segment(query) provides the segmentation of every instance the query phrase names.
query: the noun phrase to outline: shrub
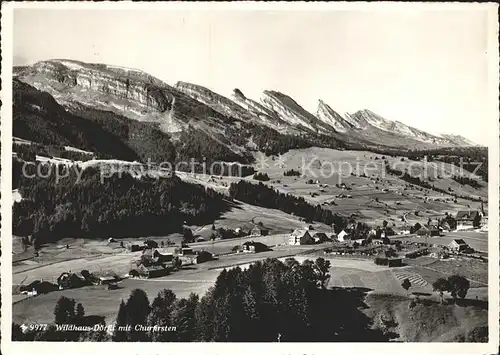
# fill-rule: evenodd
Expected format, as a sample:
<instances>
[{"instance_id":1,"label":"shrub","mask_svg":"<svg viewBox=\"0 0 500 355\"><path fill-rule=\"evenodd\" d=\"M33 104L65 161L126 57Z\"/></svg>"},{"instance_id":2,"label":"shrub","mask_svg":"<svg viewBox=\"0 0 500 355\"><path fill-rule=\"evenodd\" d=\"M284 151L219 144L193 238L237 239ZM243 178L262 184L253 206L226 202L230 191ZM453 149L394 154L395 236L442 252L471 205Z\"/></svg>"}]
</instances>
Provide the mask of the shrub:
<instances>
[{"instance_id":1,"label":"shrub","mask_svg":"<svg viewBox=\"0 0 500 355\"><path fill-rule=\"evenodd\" d=\"M260 181L268 181L270 180L269 176L265 173L256 173L253 175L253 179Z\"/></svg>"}]
</instances>

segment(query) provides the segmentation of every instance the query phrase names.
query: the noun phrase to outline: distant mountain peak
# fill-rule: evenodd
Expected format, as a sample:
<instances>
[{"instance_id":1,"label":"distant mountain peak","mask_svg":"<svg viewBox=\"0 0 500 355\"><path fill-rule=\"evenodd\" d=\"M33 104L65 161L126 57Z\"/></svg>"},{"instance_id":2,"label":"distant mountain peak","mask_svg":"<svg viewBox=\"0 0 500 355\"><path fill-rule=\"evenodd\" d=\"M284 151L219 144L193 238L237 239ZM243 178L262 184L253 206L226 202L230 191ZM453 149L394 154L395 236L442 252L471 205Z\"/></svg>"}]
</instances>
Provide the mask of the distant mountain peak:
<instances>
[{"instance_id":1,"label":"distant mountain peak","mask_svg":"<svg viewBox=\"0 0 500 355\"><path fill-rule=\"evenodd\" d=\"M317 115L318 119L334 128L338 132L346 132L353 129L358 127L355 126L335 111L324 101L319 98L318 103Z\"/></svg>"}]
</instances>

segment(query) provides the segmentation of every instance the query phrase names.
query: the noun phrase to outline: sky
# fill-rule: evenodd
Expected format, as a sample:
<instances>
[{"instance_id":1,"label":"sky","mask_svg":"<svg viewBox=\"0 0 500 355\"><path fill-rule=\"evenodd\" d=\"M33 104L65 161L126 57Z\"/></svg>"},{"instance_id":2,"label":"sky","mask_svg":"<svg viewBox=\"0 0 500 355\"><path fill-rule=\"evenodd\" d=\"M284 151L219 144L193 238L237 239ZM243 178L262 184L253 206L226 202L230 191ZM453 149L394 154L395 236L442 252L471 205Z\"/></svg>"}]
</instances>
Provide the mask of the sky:
<instances>
[{"instance_id":1,"label":"sky","mask_svg":"<svg viewBox=\"0 0 500 355\"><path fill-rule=\"evenodd\" d=\"M481 144L487 135L488 65L487 56L488 20L486 11L435 10L378 11L259 11L107 10L15 9L14 14L14 65L24 65L47 59L62 58L124 66L143 70L170 84L182 81L196 83L224 95L229 95L237 87L248 97L259 100L264 90L276 90L289 95L310 112L316 113L319 98L340 113L368 109L390 120L396 120L429 132L459 134Z\"/></svg>"}]
</instances>

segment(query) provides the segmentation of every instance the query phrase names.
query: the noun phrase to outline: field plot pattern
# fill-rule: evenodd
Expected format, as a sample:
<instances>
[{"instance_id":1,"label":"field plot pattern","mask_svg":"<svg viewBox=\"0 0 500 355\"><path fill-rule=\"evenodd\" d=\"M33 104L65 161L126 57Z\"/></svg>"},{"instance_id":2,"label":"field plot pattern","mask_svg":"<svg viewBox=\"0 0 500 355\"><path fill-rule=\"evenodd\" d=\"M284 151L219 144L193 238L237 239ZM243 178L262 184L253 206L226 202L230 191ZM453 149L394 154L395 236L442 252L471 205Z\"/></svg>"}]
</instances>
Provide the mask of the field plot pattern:
<instances>
[{"instance_id":1,"label":"field plot pattern","mask_svg":"<svg viewBox=\"0 0 500 355\"><path fill-rule=\"evenodd\" d=\"M397 280L401 282L403 282L404 279L408 279L410 282L412 287L416 286L421 287L426 287L429 283L420 276L420 275L409 271L403 270L393 270L392 273Z\"/></svg>"}]
</instances>

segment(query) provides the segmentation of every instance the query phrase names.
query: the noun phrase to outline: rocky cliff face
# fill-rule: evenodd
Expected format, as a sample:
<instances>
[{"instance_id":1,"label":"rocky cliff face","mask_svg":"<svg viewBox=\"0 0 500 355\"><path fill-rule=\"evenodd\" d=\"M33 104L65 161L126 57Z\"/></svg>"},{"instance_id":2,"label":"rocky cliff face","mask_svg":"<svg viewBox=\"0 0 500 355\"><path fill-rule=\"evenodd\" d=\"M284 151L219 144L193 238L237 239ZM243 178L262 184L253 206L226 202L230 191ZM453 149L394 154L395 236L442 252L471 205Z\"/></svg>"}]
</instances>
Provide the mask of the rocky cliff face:
<instances>
[{"instance_id":1,"label":"rocky cliff face","mask_svg":"<svg viewBox=\"0 0 500 355\"><path fill-rule=\"evenodd\" d=\"M135 104L139 110L138 115L144 114L148 111L162 113L171 109L172 95L169 95L169 86L159 80L141 71L98 64L90 64L66 60L52 60L39 62L18 74L22 81L30 82L39 89L44 89L59 99L85 101L85 97L91 100L93 95L99 95L103 98L116 100L116 106L121 106L117 103L122 99L129 104ZM83 103L106 103L103 99ZM122 109L127 109L124 103ZM79 91L79 95L74 95Z\"/></svg>"},{"instance_id":2,"label":"rocky cliff face","mask_svg":"<svg viewBox=\"0 0 500 355\"><path fill-rule=\"evenodd\" d=\"M261 101L264 106L278 115L280 119L291 125L305 128L315 132L325 133L334 132L331 126L327 125L312 114L307 111L294 100L290 97L282 93L275 91L265 90Z\"/></svg>"},{"instance_id":3,"label":"rocky cliff face","mask_svg":"<svg viewBox=\"0 0 500 355\"><path fill-rule=\"evenodd\" d=\"M139 70L101 64L91 64L67 60L51 60L37 63L35 65L18 70L16 77L20 80L49 93L63 106L70 107L75 103L103 110L107 110L137 120L159 123L163 130L169 133L177 132L184 129L190 124L195 124L201 121L217 124L225 121L225 117L202 103L190 97L173 87L150 75Z\"/></svg>"},{"instance_id":4,"label":"rocky cliff face","mask_svg":"<svg viewBox=\"0 0 500 355\"><path fill-rule=\"evenodd\" d=\"M373 130L373 129L385 131L402 138L408 138L425 143L444 146L455 145L453 141L443 137L439 137L417 129L413 127L406 125L398 121L394 121L388 120L373 112L365 109L366 110L360 110L353 114L346 114L350 123L351 122L364 130Z\"/></svg>"},{"instance_id":5,"label":"rocky cliff face","mask_svg":"<svg viewBox=\"0 0 500 355\"><path fill-rule=\"evenodd\" d=\"M338 132L344 133L359 127L357 127L349 122L336 112L322 100L319 100L318 108L316 116L323 122L331 126Z\"/></svg>"},{"instance_id":6,"label":"rocky cliff face","mask_svg":"<svg viewBox=\"0 0 500 355\"><path fill-rule=\"evenodd\" d=\"M205 104L221 114L233 117L243 121L249 121L256 117L250 112L231 100L204 87L199 85L183 82L176 82L175 88L194 99Z\"/></svg>"},{"instance_id":7,"label":"rocky cliff face","mask_svg":"<svg viewBox=\"0 0 500 355\"><path fill-rule=\"evenodd\" d=\"M471 141L464 137L459 135L449 134L442 134L441 136L455 143L456 145L461 146L477 146L477 144Z\"/></svg>"}]
</instances>

